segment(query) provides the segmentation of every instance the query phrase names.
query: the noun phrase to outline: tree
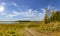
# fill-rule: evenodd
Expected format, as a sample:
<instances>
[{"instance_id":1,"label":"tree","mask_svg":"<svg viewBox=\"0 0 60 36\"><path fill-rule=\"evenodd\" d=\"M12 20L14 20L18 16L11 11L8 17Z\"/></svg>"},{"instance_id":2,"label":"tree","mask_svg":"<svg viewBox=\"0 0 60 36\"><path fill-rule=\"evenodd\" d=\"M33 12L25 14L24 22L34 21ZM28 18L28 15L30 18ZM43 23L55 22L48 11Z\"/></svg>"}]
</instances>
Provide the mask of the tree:
<instances>
[{"instance_id":1,"label":"tree","mask_svg":"<svg viewBox=\"0 0 60 36\"><path fill-rule=\"evenodd\" d=\"M48 9L44 9L46 10L44 19L44 23L47 24L48 20Z\"/></svg>"},{"instance_id":2,"label":"tree","mask_svg":"<svg viewBox=\"0 0 60 36\"><path fill-rule=\"evenodd\" d=\"M56 21L57 19L57 12L56 12L53 10L52 10L50 18L48 18L49 20L49 22Z\"/></svg>"},{"instance_id":3,"label":"tree","mask_svg":"<svg viewBox=\"0 0 60 36\"><path fill-rule=\"evenodd\" d=\"M56 16L57 16L55 11L53 9L51 17L51 21L56 21Z\"/></svg>"}]
</instances>

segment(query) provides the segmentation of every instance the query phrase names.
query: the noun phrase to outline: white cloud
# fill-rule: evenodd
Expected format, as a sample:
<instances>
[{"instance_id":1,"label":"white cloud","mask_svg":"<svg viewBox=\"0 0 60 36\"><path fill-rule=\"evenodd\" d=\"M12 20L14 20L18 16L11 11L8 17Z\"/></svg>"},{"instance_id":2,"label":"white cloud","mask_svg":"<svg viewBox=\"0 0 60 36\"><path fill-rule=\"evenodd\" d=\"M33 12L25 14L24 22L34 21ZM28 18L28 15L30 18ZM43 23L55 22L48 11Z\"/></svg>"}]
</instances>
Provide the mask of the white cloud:
<instances>
[{"instance_id":1,"label":"white cloud","mask_svg":"<svg viewBox=\"0 0 60 36\"><path fill-rule=\"evenodd\" d=\"M43 14L41 13L39 13L39 16Z\"/></svg>"},{"instance_id":2,"label":"white cloud","mask_svg":"<svg viewBox=\"0 0 60 36\"><path fill-rule=\"evenodd\" d=\"M36 21L41 21L40 18L36 17L32 18L29 18L25 17L27 18L22 18L19 20L25 20Z\"/></svg>"},{"instance_id":3,"label":"white cloud","mask_svg":"<svg viewBox=\"0 0 60 36\"><path fill-rule=\"evenodd\" d=\"M4 7L5 6L0 6L0 12L3 12L5 10Z\"/></svg>"},{"instance_id":4,"label":"white cloud","mask_svg":"<svg viewBox=\"0 0 60 36\"><path fill-rule=\"evenodd\" d=\"M19 15L20 13L16 11L13 11L12 14L15 15Z\"/></svg>"},{"instance_id":5,"label":"white cloud","mask_svg":"<svg viewBox=\"0 0 60 36\"><path fill-rule=\"evenodd\" d=\"M4 16L8 14L4 12L3 12L1 13L0 14L0 15Z\"/></svg>"},{"instance_id":6,"label":"white cloud","mask_svg":"<svg viewBox=\"0 0 60 36\"><path fill-rule=\"evenodd\" d=\"M47 7L48 10L51 10L55 8L49 4ZM46 9L45 11L46 8L42 8L40 9L44 12L46 12Z\"/></svg>"},{"instance_id":7,"label":"white cloud","mask_svg":"<svg viewBox=\"0 0 60 36\"><path fill-rule=\"evenodd\" d=\"M10 3L17 7L18 5L14 2L12 2Z\"/></svg>"},{"instance_id":8,"label":"white cloud","mask_svg":"<svg viewBox=\"0 0 60 36\"><path fill-rule=\"evenodd\" d=\"M31 18L21 18L23 19L19 19L22 20L31 20Z\"/></svg>"},{"instance_id":9,"label":"white cloud","mask_svg":"<svg viewBox=\"0 0 60 36\"><path fill-rule=\"evenodd\" d=\"M21 12L15 11L12 12L12 14L8 14L7 16L11 16L9 15L14 16L18 16L18 15L27 17L36 16L35 14L38 14L36 13L32 10L29 9L29 10Z\"/></svg>"},{"instance_id":10,"label":"white cloud","mask_svg":"<svg viewBox=\"0 0 60 36\"><path fill-rule=\"evenodd\" d=\"M3 3L5 2L1 3L0 8L0 15L6 17L4 18L8 18L9 19L17 16L22 17L22 16L26 18L21 18L24 20L32 20L30 21L35 20L39 20L40 19L40 15L43 13L37 13L40 11L29 9L25 11L21 12L20 12L13 10L11 14L10 12L9 14L6 12L4 12L5 8L4 5L8 4L7 3ZM9 5L13 4L11 5L18 6L15 2L14 2L10 3L8 3ZM45 9L40 9L43 10L45 13Z\"/></svg>"},{"instance_id":11,"label":"white cloud","mask_svg":"<svg viewBox=\"0 0 60 36\"><path fill-rule=\"evenodd\" d=\"M14 11L10 14L7 14L6 17L9 18L13 18L14 16L18 16L20 13L16 11Z\"/></svg>"},{"instance_id":12,"label":"white cloud","mask_svg":"<svg viewBox=\"0 0 60 36\"><path fill-rule=\"evenodd\" d=\"M15 14L8 14L4 17L8 18L12 18L19 15Z\"/></svg>"},{"instance_id":13,"label":"white cloud","mask_svg":"<svg viewBox=\"0 0 60 36\"><path fill-rule=\"evenodd\" d=\"M28 20L35 21L33 20L38 21L39 21L41 14L43 15L44 14L40 13L37 14L38 11L36 10L29 9L26 11L20 12L16 11L12 11L12 13L7 14L9 13L1 13L0 15L5 16L5 18L9 19L13 19L13 18L18 16L19 17L23 17L21 16L25 17L19 20Z\"/></svg>"},{"instance_id":14,"label":"white cloud","mask_svg":"<svg viewBox=\"0 0 60 36\"><path fill-rule=\"evenodd\" d=\"M14 11L10 14L9 13L6 17L10 18L9 17L9 15L12 19L12 17L19 16L30 17L36 16L33 14L37 14L31 11L33 10L26 10L28 11L23 12L25 11L22 12Z\"/></svg>"},{"instance_id":15,"label":"white cloud","mask_svg":"<svg viewBox=\"0 0 60 36\"><path fill-rule=\"evenodd\" d=\"M46 10L44 8L40 9L44 12L46 12Z\"/></svg>"},{"instance_id":16,"label":"white cloud","mask_svg":"<svg viewBox=\"0 0 60 36\"><path fill-rule=\"evenodd\" d=\"M54 9L54 7L50 5L48 5L47 9L49 10Z\"/></svg>"},{"instance_id":17,"label":"white cloud","mask_svg":"<svg viewBox=\"0 0 60 36\"><path fill-rule=\"evenodd\" d=\"M8 3L2 2L1 5L3 5L3 6L7 4Z\"/></svg>"},{"instance_id":18,"label":"white cloud","mask_svg":"<svg viewBox=\"0 0 60 36\"><path fill-rule=\"evenodd\" d=\"M31 9L29 9L25 12L26 16L36 16L34 15L38 13L36 13Z\"/></svg>"}]
</instances>

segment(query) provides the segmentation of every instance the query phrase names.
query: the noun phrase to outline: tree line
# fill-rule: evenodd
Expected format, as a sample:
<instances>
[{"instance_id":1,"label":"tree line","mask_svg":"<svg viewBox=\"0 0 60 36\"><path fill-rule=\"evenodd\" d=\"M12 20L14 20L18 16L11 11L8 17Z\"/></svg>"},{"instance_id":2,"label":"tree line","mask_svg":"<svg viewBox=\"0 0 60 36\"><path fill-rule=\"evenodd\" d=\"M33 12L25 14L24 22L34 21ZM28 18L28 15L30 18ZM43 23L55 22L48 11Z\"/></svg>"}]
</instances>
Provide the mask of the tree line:
<instances>
[{"instance_id":1,"label":"tree line","mask_svg":"<svg viewBox=\"0 0 60 36\"><path fill-rule=\"evenodd\" d=\"M46 24L50 22L56 21L60 21L60 11L56 11L52 10L50 17L48 16L49 14L48 15L49 12L46 8L46 11L44 19L44 23Z\"/></svg>"}]
</instances>

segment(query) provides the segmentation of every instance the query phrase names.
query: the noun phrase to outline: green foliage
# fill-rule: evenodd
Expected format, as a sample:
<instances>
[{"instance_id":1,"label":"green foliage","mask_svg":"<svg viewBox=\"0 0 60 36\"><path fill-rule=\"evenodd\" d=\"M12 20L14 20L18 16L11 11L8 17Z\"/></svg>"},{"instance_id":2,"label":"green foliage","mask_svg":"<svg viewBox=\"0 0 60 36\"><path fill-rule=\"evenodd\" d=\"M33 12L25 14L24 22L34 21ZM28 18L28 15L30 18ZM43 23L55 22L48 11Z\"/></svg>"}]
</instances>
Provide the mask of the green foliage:
<instances>
[{"instance_id":1,"label":"green foliage","mask_svg":"<svg viewBox=\"0 0 60 36\"><path fill-rule=\"evenodd\" d=\"M57 11L57 13L56 20L59 21L60 21L60 11Z\"/></svg>"},{"instance_id":2,"label":"green foliage","mask_svg":"<svg viewBox=\"0 0 60 36\"><path fill-rule=\"evenodd\" d=\"M46 11L44 19L44 23L47 24L48 22L48 9L47 8L45 9Z\"/></svg>"},{"instance_id":3,"label":"green foliage","mask_svg":"<svg viewBox=\"0 0 60 36\"><path fill-rule=\"evenodd\" d=\"M48 20L47 16L45 16L44 21L45 24L47 24Z\"/></svg>"},{"instance_id":4,"label":"green foliage","mask_svg":"<svg viewBox=\"0 0 60 36\"><path fill-rule=\"evenodd\" d=\"M48 22L55 21L60 21L60 11L54 12L53 10L52 12L52 16L51 14L50 18L48 18Z\"/></svg>"},{"instance_id":5,"label":"green foliage","mask_svg":"<svg viewBox=\"0 0 60 36\"><path fill-rule=\"evenodd\" d=\"M23 36L23 32L20 32L24 29L20 27L18 27L22 25L17 26L19 25L17 24L18 25L14 24L7 24L9 25L5 24L0 24L0 36Z\"/></svg>"},{"instance_id":6,"label":"green foliage","mask_svg":"<svg viewBox=\"0 0 60 36\"><path fill-rule=\"evenodd\" d=\"M40 23L41 22L34 21L32 22L23 22L10 24L0 24L0 36L24 36L24 31L25 29L23 28L28 27L32 27L30 28L34 27L38 27Z\"/></svg>"},{"instance_id":7,"label":"green foliage","mask_svg":"<svg viewBox=\"0 0 60 36\"><path fill-rule=\"evenodd\" d=\"M14 36L20 36L18 35L14 34L16 35L11 35Z\"/></svg>"},{"instance_id":8,"label":"green foliage","mask_svg":"<svg viewBox=\"0 0 60 36\"><path fill-rule=\"evenodd\" d=\"M0 36L3 36L3 33L0 33Z\"/></svg>"},{"instance_id":9,"label":"green foliage","mask_svg":"<svg viewBox=\"0 0 60 36\"><path fill-rule=\"evenodd\" d=\"M48 24L40 24L40 26L36 28L37 27L33 28L31 29L33 30L43 32L56 32L60 31L60 23L59 25L60 22L57 22L57 25L55 22L51 22L51 25L50 23Z\"/></svg>"},{"instance_id":10,"label":"green foliage","mask_svg":"<svg viewBox=\"0 0 60 36\"><path fill-rule=\"evenodd\" d=\"M40 25L29 25L28 28L37 27Z\"/></svg>"}]
</instances>

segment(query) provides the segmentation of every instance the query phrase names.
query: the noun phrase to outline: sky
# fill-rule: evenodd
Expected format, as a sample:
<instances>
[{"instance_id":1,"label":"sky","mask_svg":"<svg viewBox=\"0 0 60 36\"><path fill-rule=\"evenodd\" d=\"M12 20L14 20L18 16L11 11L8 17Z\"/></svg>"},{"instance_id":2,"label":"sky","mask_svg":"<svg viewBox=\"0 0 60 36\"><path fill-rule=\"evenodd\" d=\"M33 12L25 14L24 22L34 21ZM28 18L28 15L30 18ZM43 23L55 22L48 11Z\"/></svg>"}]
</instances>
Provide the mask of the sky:
<instances>
[{"instance_id":1,"label":"sky","mask_svg":"<svg viewBox=\"0 0 60 36\"><path fill-rule=\"evenodd\" d=\"M47 9L51 11L52 9L56 10L60 10L60 0L0 0L0 21L9 21L22 20L26 20L35 21L39 21L43 20L43 19L45 15L45 11L46 13L45 8L49 8Z\"/></svg>"}]
</instances>

